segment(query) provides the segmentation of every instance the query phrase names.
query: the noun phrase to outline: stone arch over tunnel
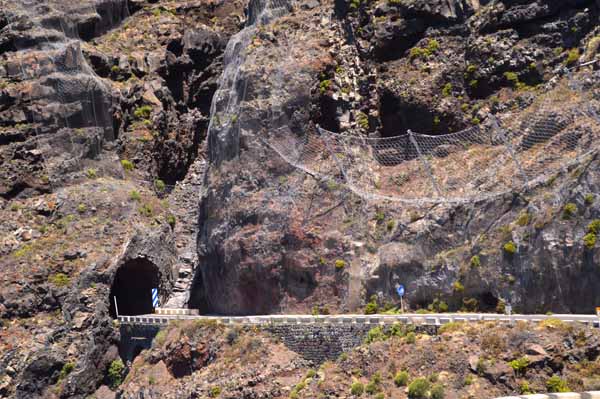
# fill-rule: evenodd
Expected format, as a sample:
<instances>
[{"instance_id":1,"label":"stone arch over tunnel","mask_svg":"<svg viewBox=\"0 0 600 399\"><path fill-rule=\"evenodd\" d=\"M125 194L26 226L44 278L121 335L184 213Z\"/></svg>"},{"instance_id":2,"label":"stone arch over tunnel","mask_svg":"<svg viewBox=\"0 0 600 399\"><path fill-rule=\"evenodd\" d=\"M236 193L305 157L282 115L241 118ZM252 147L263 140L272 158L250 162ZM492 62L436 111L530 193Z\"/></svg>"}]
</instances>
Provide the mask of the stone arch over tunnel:
<instances>
[{"instance_id":1,"label":"stone arch over tunnel","mask_svg":"<svg viewBox=\"0 0 600 399\"><path fill-rule=\"evenodd\" d=\"M115 296L119 315L139 315L152 313L154 309L152 305L152 297L151 292L152 288L159 288L160 280L159 268L153 263L145 258L134 258L124 262L118 269L115 275L110 292L110 313L113 318L117 315L115 307Z\"/></svg>"}]
</instances>

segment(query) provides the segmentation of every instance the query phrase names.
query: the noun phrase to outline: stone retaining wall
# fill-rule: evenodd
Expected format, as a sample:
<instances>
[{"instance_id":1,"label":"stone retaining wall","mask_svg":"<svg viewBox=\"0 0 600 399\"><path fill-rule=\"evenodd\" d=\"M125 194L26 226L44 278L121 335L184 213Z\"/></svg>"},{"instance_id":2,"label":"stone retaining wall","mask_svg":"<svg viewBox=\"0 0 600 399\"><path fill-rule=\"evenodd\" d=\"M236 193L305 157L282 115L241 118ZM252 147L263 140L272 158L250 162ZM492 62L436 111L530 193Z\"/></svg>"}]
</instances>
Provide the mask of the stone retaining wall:
<instances>
[{"instance_id":1,"label":"stone retaining wall","mask_svg":"<svg viewBox=\"0 0 600 399\"><path fill-rule=\"evenodd\" d=\"M316 324L304 325L282 324L278 325L265 326L264 330L268 331L282 340L286 346L306 359L312 361L316 364L320 364L326 360L333 360L339 357L342 353L350 350L363 342L368 332L372 326L361 324L320 325Z\"/></svg>"},{"instance_id":2,"label":"stone retaining wall","mask_svg":"<svg viewBox=\"0 0 600 399\"><path fill-rule=\"evenodd\" d=\"M143 350L151 348L153 340L156 335L160 330L162 326L148 324L144 325L138 324L122 324L120 327L120 335L121 337L119 350L121 358L126 362L130 362Z\"/></svg>"}]
</instances>

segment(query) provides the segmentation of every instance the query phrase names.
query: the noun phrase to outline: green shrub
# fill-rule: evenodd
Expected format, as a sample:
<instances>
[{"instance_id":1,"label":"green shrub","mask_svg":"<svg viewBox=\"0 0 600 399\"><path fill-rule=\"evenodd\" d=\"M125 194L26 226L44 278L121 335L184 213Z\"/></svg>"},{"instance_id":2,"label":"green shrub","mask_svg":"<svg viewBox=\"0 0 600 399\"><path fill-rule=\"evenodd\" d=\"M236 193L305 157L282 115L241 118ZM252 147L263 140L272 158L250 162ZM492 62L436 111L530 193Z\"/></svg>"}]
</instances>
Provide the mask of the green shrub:
<instances>
[{"instance_id":1,"label":"green shrub","mask_svg":"<svg viewBox=\"0 0 600 399\"><path fill-rule=\"evenodd\" d=\"M520 375L523 374L530 363L529 359L525 356L520 358L513 360L509 362L509 366L515 371L515 373Z\"/></svg>"},{"instance_id":2,"label":"green shrub","mask_svg":"<svg viewBox=\"0 0 600 399\"><path fill-rule=\"evenodd\" d=\"M569 50L566 61L566 65L571 66L578 62L578 61L580 57L580 53L578 48L574 48L570 50Z\"/></svg>"},{"instance_id":3,"label":"green shrub","mask_svg":"<svg viewBox=\"0 0 600 399\"><path fill-rule=\"evenodd\" d=\"M427 310L431 311L432 312L443 313L448 311L448 307L447 303L443 301L438 298L435 298L432 303L428 305Z\"/></svg>"},{"instance_id":4,"label":"green shrub","mask_svg":"<svg viewBox=\"0 0 600 399\"><path fill-rule=\"evenodd\" d=\"M97 177L97 173L96 169L90 168L91 169L87 169L86 174L87 177L91 179L95 179Z\"/></svg>"},{"instance_id":5,"label":"green shrub","mask_svg":"<svg viewBox=\"0 0 600 399\"><path fill-rule=\"evenodd\" d=\"M375 219L377 222L381 222L385 220L385 213L381 211L375 214Z\"/></svg>"},{"instance_id":6,"label":"green shrub","mask_svg":"<svg viewBox=\"0 0 600 399\"><path fill-rule=\"evenodd\" d=\"M213 386L212 388L211 386L209 393L209 397L214 398L218 397L221 393L221 388L218 386Z\"/></svg>"},{"instance_id":7,"label":"green shrub","mask_svg":"<svg viewBox=\"0 0 600 399\"><path fill-rule=\"evenodd\" d=\"M364 313L367 314L377 314L378 312L378 307L377 303L371 302L369 302L365 307Z\"/></svg>"},{"instance_id":8,"label":"green shrub","mask_svg":"<svg viewBox=\"0 0 600 399\"><path fill-rule=\"evenodd\" d=\"M166 222L171 226L169 227L174 228L176 224L176 217L172 214L170 214L166 216Z\"/></svg>"},{"instance_id":9,"label":"green shrub","mask_svg":"<svg viewBox=\"0 0 600 399\"><path fill-rule=\"evenodd\" d=\"M370 301L366 304L364 312L366 314L377 314L379 309L378 306L377 300L377 296L373 295L370 299Z\"/></svg>"},{"instance_id":10,"label":"green shrub","mask_svg":"<svg viewBox=\"0 0 600 399\"><path fill-rule=\"evenodd\" d=\"M371 379L367 385L366 384L365 390L369 395L373 395L381 391L380 385L381 383L381 375L379 372L375 372L371 378Z\"/></svg>"},{"instance_id":11,"label":"green shrub","mask_svg":"<svg viewBox=\"0 0 600 399\"><path fill-rule=\"evenodd\" d=\"M465 289L463 284L459 281L455 281L452 286L455 293L463 293Z\"/></svg>"},{"instance_id":12,"label":"green shrub","mask_svg":"<svg viewBox=\"0 0 600 399\"><path fill-rule=\"evenodd\" d=\"M526 226L530 224L531 218L530 214L526 211L522 211L516 221L516 224L520 226Z\"/></svg>"},{"instance_id":13,"label":"green shrub","mask_svg":"<svg viewBox=\"0 0 600 399\"><path fill-rule=\"evenodd\" d=\"M434 384L430 391L430 396L429 394L430 399L443 399L445 395L444 388L442 384Z\"/></svg>"},{"instance_id":14,"label":"green shrub","mask_svg":"<svg viewBox=\"0 0 600 399\"><path fill-rule=\"evenodd\" d=\"M365 387L365 392L370 395L374 395L375 393L379 392L380 389L379 386L371 382L369 382Z\"/></svg>"},{"instance_id":15,"label":"green shrub","mask_svg":"<svg viewBox=\"0 0 600 399\"><path fill-rule=\"evenodd\" d=\"M356 119L359 125L362 129L367 130L369 129L369 121L368 117L365 113L361 112L358 112L356 116Z\"/></svg>"},{"instance_id":16,"label":"green shrub","mask_svg":"<svg viewBox=\"0 0 600 399\"><path fill-rule=\"evenodd\" d=\"M563 209L562 216L563 219L567 220L571 218L576 215L578 211L577 206L575 203L567 203L564 207Z\"/></svg>"},{"instance_id":17,"label":"green shrub","mask_svg":"<svg viewBox=\"0 0 600 399\"><path fill-rule=\"evenodd\" d=\"M107 375L110 386L115 390L122 382L123 373L125 369L125 366L121 359L116 360L112 361L108 369L108 373Z\"/></svg>"},{"instance_id":18,"label":"green shrub","mask_svg":"<svg viewBox=\"0 0 600 399\"><path fill-rule=\"evenodd\" d=\"M583 238L584 245L587 249L591 250L595 247L597 238L596 234L592 233L587 233Z\"/></svg>"},{"instance_id":19,"label":"green shrub","mask_svg":"<svg viewBox=\"0 0 600 399\"><path fill-rule=\"evenodd\" d=\"M87 209L87 208L85 204L79 204L77 207L77 211L80 213L85 213Z\"/></svg>"},{"instance_id":20,"label":"green shrub","mask_svg":"<svg viewBox=\"0 0 600 399\"><path fill-rule=\"evenodd\" d=\"M144 204L138 208L138 213L139 211L140 215L147 217L152 217L153 213L153 211L152 207L148 204Z\"/></svg>"},{"instance_id":21,"label":"green shrub","mask_svg":"<svg viewBox=\"0 0 600 399\"><path fill-rule=\"evenodd\" d=\"M504 76L508 82L509 82L514 86L516 87L518 85L519 81L518 75L514 72L506 72L505 71Z\"/></svg>"},{"instance_id":22,"label":"green shrub","mask_svg":"<svg viewBox=\"0 0 600 399\"><path fill-rule=\"evenodd\" d=\"M464 323L462 322L449 322L439 327L438 332L439 334L450 333L458 331L463 327Z\"/></svg>"},{"instance_id":23,"label":"green shrub","mask_svg":"<svg viewBox=\"0 0 600 399\"><path fill-rule=\"evenodd\" d=\"M588 233L599 234L600 232L600 219L593 219L589 224L587 228L588 232Z\"/></svg>"},{"instance_id":24,"label":"green shrub","mask_svg":"<svg viewBox=\"0 0 600 399\"><path fill-rule=\"evenodd\" d=\"M164 192L166 188L166 185L163 180L157 179L154 182L154 184L156 191L160 193Z\"/></svg>"},{"instance_id":25,"label":"green shrub","mask_svg":"<svg viewBox=\"0 0 600 399\"><path fill-rule=\"evenodd\" d=\"M408 388L408 397L412 399L427 399L430 387L430 383L427 379L423 378L417 378L411 382Z\"/></svg>"},{"instance_id":26,"label":"green shrub","mask_svg":"<svg viewBox=\"0 0 600 399\"><path fill-rule=\"evenodd\" d=\"M369 344L373 342L385 340L386 336L380 326L378 326L369 330L365 339L365 343Z\"/></svg>"},{"instance_id":27,"label":"green shrub","mask_svg":"<svg viewBox=\"0 0 600 399\"><path fill-rule=\"evenodd\" d=\"M463 381L463 384L466 386L472 385L475 379L473 375L469 374L466 376L465 377Z\"/></svg>"},{"instance_id":28,"label":"green shrub","mask_svg":"<svg viewBox=\"0 0 600 399\"><path fill-rule=\"evenodd\" d=\"M409 375L407 371L398 371L394 377L394 384L398 387L402 387L408 385Z\"/></svg>"},{"instance_id":29,"label":"green shrub","mask_svg":"<svg viewBox=\"0 0 600 399\"><path fill-rule=\"evenodd\" d=\"M66 274L62 273L58 273L51 275L48 277L48 281L52 284L57 287L65 287L70 285L70 279Z\"/></svg>"},{"instance_id":30,"label":"green shrub","mask_svg":"<svg viewBox=\"0 0 600 399\"><path fill-rule=\"evenodd\" d=\"M451 83L447 83L443 88L442 90L442 94L444 97L448 97L452 94L453 86Z\"/></svg>"},{"instance_id":31,"label":"green shrub","mask_svg":"<svg viewBox=\"0 0 600 399\"><path fill-rule=\"evenodd\" d=\"M476 255L472 257L471 256L470 265L473 268L479 268L481 265L481 261L479 256L478 255Z\"/></svg>"},{"instance_id":32,"label":"green shrub","mask_svg":"<svg viewBox=\"0 0 600 399\"><path fill-rule=\"evenodd\" d=\"M409 332L406 336L406 343L409 344L414 344L416 341L416 336L414 332Z\"/></svg>"},{"instance_id":33,"label":"green shrub","mask_svg":"<svg viewBox=\"0 0 600 399\"><path fill-rule=\"evenodd\" d=\"M387 222L387 229L388 231L392 231L393 230L395 226L395 222L392 220L391 220Z\"/></svg>"},{"instance_id":34,"label":"green shrub","mask_svg":"<svg viewBox=\"0 0 600 399\"><path fill-rule=\"evenodd\" d=\"M521 395L527 395L535 393L531 390L531 389L528 382L526 381L522 381L519 387L519 391Z\"/></svg>"},{"instance_id":35,"label":"green shrub","mask_svg":"<svg viewBox=\"0 0 600 399\"><path fill-rule=\"evenodd\" d=\"M418 47L414 47L410 50L409 54L410 60L418 58L425 57L425 50L422 48Z\"/></svg>"},{"instance_id":36,"label":"green shrub","mask_svg":"<svg viewBox=\"0 0 600 399\"><path fill-rule=\"evenodd\" d=\"M68 362L64 364L60 372L59 379L59 380L63 380L65 378L72 372L75 367L75 363L73 362Z\"/></svg>"},{"instance_id":37,"label":"green shrub","mask_svg":"<svg viewBox=\"0 0 600 399\"><path fill-rule=\"evenodd\" d=\"M394 322L390 328L388 336L392 337L393 336L402 337L405 335L405 331L403 325L402 325L398 322Z\"/></svg>"},{"instance_id":38,"label":"green shrub","mask_svg":"<svg viewBox=\"0 0 600 399\"><path fill-rule=\"evenodd\" d=\"M320 82L320 90L321 94L324 94L330 89L331 85L331 80L324 80Z\"/></svg>"},{"instance_id":39,"label":"green shrub","mask_svg":"<svg viewBox=\"0 0 600 399\"><path fill-rule=\"evenodd\" d=\"M584 197L584 201L586 205L590 205L593 204L595 198L593 193L592 195L590 192L590 194L586 194Z\"/></svg>"},{"instance_id":40,"label":"green shrub","mask_svg":"<svg viewBox=\"0 0 600 399\"><path fill-rule=\"evenodd\" d=\"M124 170L128 171L132 171L134 169L134 165L131 161L123 159L122 161L121 159L121 164Z\"/></svg>"},{"instance_id":41,"label":"green shrub","mask_svg":"<svg viewBox=\"0 0 600 399\"><path fill-rule=\"evenodd\" d=\"M554 375L548 379L546 383L546 385L548 392L552 393L569 392L570 390L566 382L556 375Z\"/></svg>"},{"instance_id":42,"label":"green shrub","mask_svg":"<svg viewBox=\"0 0 600 399\"><path fill-rule=\"evenodd\" d=\"M135 190L132 190L130 193L130 199L133 201L139 202L141 200L141 196L139 192Z\"/></svg>"},{"instance_id":43,"label":"green shrub","mask_svg":"<svg viewBox=\"0 0 600 399\"><path fill-rule=\"evenodd\" d=\"M152 112L152 107L148 105L144 105L139 107L134 110L134 115L136 119L148 119L150 116Z\"/></svg>"},{"instance_id":44,"label":"green shrub","mask_svg":"<svg viewBox=\"0 0 600 399\"><path fill-rule=\"evenodd\" d=\"M378 393L377 395L375 395L374 399L385 399L385 394L382 392Z\"/></svg>"},{"instance_id":45,"label":"green shrub","mask_svg":"<svg viewBox=\"0 0 600 399\"><path fill-rule=\"evenodd\" d=\"M343 260L339 259L335 261L335 268L338 270L343 270L345 268L346 264L347 263Z\"/></svg>"},{"instance_id":46,"label":"green shrub","mask_svg":"<svg viewBox=\"0 0 600 399\"><path fill-rule=\"evenodd\" d=\"M307 378L311 378L315 377L316 373L317 374L315 370L311 369L307 372L306 377Z\"/></svg>"},{"instance_id":47,"label":"green shrub","mask_svg":"<svg viewBox=\"0 0 600 399\"><path fill-rule=\"evenodd\" d=\"M437 52L438 51L440 46L439 42L435 39L429 39L429 41L427 47L428 55L430 55Z\"/></svg>"},{"instance_id":48,"label":"green shrub","mask_svg":"<svg viewBox=\"0 0 600 399\"><path fill-rule=\"evenodd\" d=\"M478 310L478 305L479 303L477 299L472 297L470 298L463 298L462 303L463 301L463 308L468 311L474 312Z\"/></svg>"},{"instance_id":49,"label":"green shrub","mask_svg":"<svg viewBox=\"0 0 600 399\"><path fill-rule=\"evenodd\" d=\"M361 383L357 381L351 384L351 394L357 396L361 396L364 392L364 385Z\"/></svg>"},{"instance_id":50,"label":"green shrub","mask_svg":"<svg viewBox=\"0 0 600 399\"><path fill-rule=\"evenodd\" d=\"M505 243L503 247L504 252L509 255L512 255L516 253L517 252L517 248L514 242L510 241L506 243Z\"/></svg>"}]
</instances>

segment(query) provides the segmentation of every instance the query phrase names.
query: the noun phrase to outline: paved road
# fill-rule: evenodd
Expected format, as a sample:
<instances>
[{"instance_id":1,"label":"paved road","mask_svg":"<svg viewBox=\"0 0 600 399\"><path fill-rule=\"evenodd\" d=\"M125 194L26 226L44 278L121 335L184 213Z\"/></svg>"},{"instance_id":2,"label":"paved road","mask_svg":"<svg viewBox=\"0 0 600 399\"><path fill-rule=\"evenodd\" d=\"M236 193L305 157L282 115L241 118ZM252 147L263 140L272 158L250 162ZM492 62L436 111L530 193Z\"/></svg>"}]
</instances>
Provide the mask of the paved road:
<instances>
[{"instance_id":1,"label":"paved road","mask_svg":"<svg viewBox=\"0 0 600 399\"><path fill-rule=\"evenodd\" d=\"M119 320L123 323L132 324L166 324L171 320L200 320L215 321L227 324L258 325L275 323L292 324L392 324L396 322L425 325L441 325L451 322L467 322L488 321L511 322L522 321L537 322L548 319L558 319L564 322L577 322L598 327L600 320L597 315L556 314L552 315L522 315L516 314L511 316L500 314L478 313L403 314L395 315L368 315L350 314L323 316L301 315L275 315L253 316L215 316L195 315L186 309L157 309L158 313L145 315L131 316L119 316Z\"/></svg>"}]
</instances>

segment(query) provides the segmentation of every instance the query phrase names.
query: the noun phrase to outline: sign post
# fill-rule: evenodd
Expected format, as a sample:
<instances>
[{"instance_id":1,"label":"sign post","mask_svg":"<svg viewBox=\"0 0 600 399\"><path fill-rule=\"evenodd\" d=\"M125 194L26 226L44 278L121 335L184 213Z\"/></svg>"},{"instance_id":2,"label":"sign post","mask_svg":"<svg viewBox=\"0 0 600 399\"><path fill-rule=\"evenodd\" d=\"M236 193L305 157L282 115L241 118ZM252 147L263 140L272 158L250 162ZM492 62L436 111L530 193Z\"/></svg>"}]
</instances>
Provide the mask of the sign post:
<instances>
[{"instance_id":1,"label":"sign post","mask_svg":"<svg viewBox=\"0 0 600 399\"><path fill-rule=\"evenodd\" d=\"M400 284L396 286L396 291L399 296L400 296L401 308L401 312L404 313L403 297L405 293L405 289L403 285L401 284Z\"/></svg>"},{"instance_id":2,"label":"sign post","mask_svg":"<svg viewBox=\"0 0 600 399\"><path fill-rule=\"evenodd\" d=\"M115 310L116 316L118 320L119 317L118 307L117 304L117 300L116 296L112 297L114 298Z\"/></svg>"},{"instance_id":3,"label":"sign post","mask_svg":"<svg viewBox=\"0 0 600 399\"><path fill-rule=\"evenodd\" d=\"M600 307L596 307L596 310L598 318L598 326L600 329Z\"/></svg>"},{"instance_id":4,"label":"sign post","mask_svg":"<svg viewBox=\"0 0 600 399\"><path fill-rule=\"evenodd\" d=\"M506 305L506 311L509 317L510 324L513 324L512 313L512 306L510 303Z\"/></svg>"}]
</instances>

